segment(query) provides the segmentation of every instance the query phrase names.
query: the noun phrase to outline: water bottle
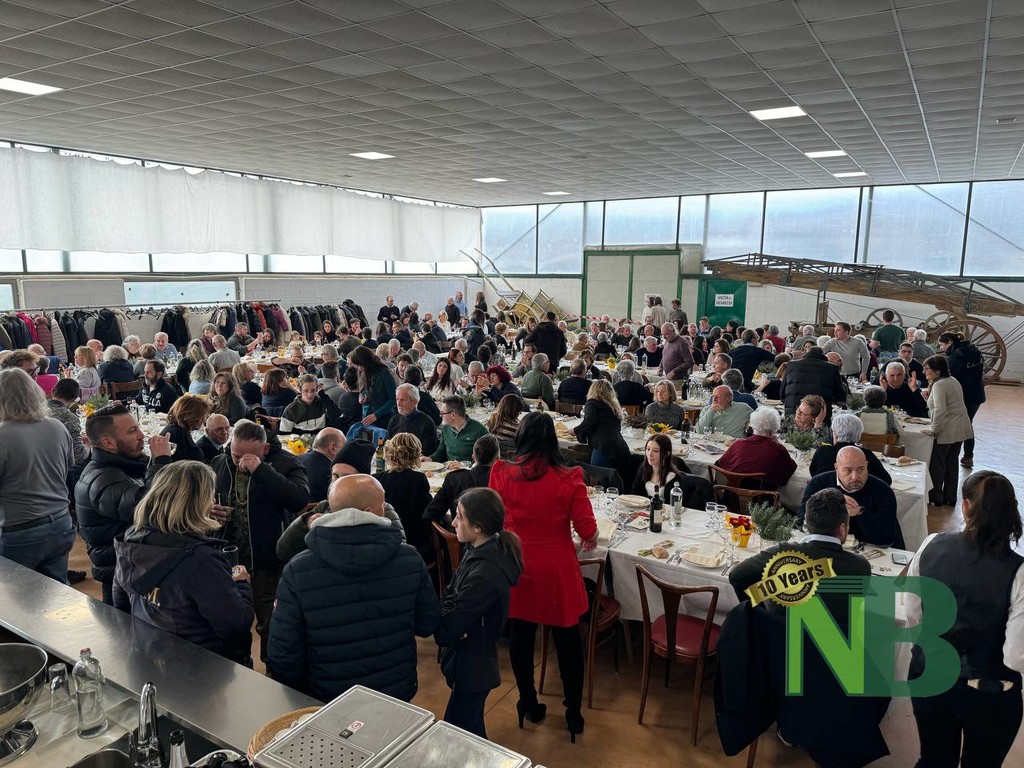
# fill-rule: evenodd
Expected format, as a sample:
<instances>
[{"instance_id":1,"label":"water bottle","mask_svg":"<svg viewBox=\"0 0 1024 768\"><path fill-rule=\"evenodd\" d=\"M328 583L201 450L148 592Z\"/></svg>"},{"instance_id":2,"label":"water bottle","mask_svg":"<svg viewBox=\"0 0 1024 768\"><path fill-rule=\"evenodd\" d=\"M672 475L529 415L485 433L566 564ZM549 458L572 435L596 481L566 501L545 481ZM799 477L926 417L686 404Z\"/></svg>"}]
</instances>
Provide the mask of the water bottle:
<instances>
[{"instance_id":1,"label":"water bottle","mask_svg":"<svg viewBox=\"0 0 1024 768\"><path fill-rule=\"evenodd\" d=\"M170 747L169 768L188 768L190 763L184 742L184 732L180 730L176 730L171 733L169 739Z\"/></svg>"},{"instance_id":2,"label":"water bottle","mask_svg":"<svg viewBox=\"0 0 1024 768\"><path fill-rule=\"evenodd\" d=\"M641 367L645 369L648 367L648 359L646 354L641 356Z\"/></svg>"},{"instance_id":3,"label":"water bottle","mask_svg":"<svg viewBox=\"0 0 1024 768\"><path fill-rule=\"evenodd\" d=\"M106 732L108 723L103 704L103 691L104 679L99 661L93 657L89 648L83 648L80 652L80 659L75 665L72 673L75 683L78 718L77 734L81 738L93 738Z\"/></svg>"},{"instance_id":4,"label":"water bottle","mask_svg":"<svg viewBox=\"0 0 1024 768\"><path fill-rule=\"evenodd\" d=\"M672 489L670 496L672 512L673 527L681 527L683 504L683 493L682 489L679 485L675 485Z\"/></svg>"}]
</instances>

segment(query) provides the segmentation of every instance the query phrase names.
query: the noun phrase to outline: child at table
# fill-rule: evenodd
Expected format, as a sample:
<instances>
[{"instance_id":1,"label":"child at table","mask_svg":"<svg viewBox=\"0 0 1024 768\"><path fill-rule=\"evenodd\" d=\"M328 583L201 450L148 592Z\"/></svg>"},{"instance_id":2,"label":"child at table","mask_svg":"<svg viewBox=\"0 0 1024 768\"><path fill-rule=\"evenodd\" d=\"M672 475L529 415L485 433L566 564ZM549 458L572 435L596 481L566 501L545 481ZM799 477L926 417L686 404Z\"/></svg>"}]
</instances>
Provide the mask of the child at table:
<instances>
[{"instance_id":1,"label":"child at table","mask_svg":"<svg viewBox=\"0 0 1024 768\"><path fill-rule=\"evenodd\" d=\"M644 459L632 482L631 493L652 498L655 486L659 486L659 494L664 501L669 501L672 487L683 487L682 474L690 472L681 459L675 461L683 466L677 469L672 454L672 446L669 437L664 434L654 434L647 440L644 450Z\"/></svg>"}]
</instances>

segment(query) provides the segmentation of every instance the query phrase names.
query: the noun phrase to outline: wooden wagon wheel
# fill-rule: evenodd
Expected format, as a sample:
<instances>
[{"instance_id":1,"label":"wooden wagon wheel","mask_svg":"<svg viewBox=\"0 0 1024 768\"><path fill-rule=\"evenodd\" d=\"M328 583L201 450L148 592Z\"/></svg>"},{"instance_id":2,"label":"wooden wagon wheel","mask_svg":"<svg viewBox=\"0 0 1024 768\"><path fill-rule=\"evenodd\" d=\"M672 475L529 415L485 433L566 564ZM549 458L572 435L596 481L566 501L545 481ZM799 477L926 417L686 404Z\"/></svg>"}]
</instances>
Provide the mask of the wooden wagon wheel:
<instances>
[{"instance_id":1,"label":"wooden wagon wheel","mask_svg":"<svg viewBox=\"0 0 1024 768\"><path fill-rule=\"evenodd\" d=\"M998 332L989 323L971 316L963 319L954 318L929 333L929 343L934 344L942 333L959 333L978 348L982 356L984 371L984 378L988 382L998 379L1005 365L1006 359L1006 344Z\"/></svg>"},{"instance_id":2,"label":"wooden wagon wheel","mask_svg":"<svg viewBox=\"0 0 1024 768\"><path fill-rule=\"evenodd\" d=\"M946 310L942 310L934 313L922 321L917 327L927 332L929 340L931 339L936 329L951 322L958 320L958 316Z\"/></svg>"},{"instance_id":3,"label":"wooden wagon wheel","mask_svg":"<svg viewBox=\"0 0 1024 768\"><path fill-rule=\"evenodd\" d=\"M894 312L894 318L893 322L897 325L903 327L903 319L900 313L895 309L888 307L884 307L873 310L867 318L859 324L857 331L862 331L867 328L873 329L883 325L882 313L888 310Z\"/></svg>"}]
</instances>

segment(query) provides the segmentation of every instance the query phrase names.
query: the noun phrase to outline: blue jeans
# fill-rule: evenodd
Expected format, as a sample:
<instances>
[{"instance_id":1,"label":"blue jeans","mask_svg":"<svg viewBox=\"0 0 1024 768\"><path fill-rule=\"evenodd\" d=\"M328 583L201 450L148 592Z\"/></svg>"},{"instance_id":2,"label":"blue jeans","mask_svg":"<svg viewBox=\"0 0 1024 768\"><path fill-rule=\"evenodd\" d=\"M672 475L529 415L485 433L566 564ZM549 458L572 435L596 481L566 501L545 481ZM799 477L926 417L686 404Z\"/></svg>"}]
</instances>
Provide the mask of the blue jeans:
<instances>
[{"instance_id":1,"label":"blue jeans","mask_svg":"<svg viewBox=\"0 0 1024 768\"><path fill-rule=\"evenodd\" d=\"M72 523L70 514L65 513L51 515L49 519L29 528L11 532L0 533L0 555L67 585L67 570L68 560L76 535L76 531Z\"/></svg>"}]
</instances>

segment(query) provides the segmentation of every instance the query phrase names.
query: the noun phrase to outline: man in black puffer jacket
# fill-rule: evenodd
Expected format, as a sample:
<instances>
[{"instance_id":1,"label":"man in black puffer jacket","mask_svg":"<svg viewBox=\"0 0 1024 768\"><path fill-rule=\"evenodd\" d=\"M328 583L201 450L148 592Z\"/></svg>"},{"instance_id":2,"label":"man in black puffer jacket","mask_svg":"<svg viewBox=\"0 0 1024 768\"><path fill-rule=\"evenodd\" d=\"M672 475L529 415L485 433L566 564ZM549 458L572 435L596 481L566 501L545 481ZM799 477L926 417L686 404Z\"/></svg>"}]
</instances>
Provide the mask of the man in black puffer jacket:
<instances>
[{"instance_id":1,"label":"man in black puffer jacket","mask_svg":"<svg viewBox=\"0 0 1024 768\"><path fill-rule=\"evenodd\" d=\"M803 396L817 395L823 398L829 410L828 418L830 418L832 405L841 402L845 402L846 394L839 368L827 360L821 347L813 346L807 351L802 359L790 361L781 383L780 397L784 402L786 415L794 414Z\"/></svg>"},{"instance_id":2,"label":"man in black puffer jacket","mask_svg":"<svg viewBox=\"0 0 1024 768\"><path fill-rule=\"evenodd\" d=\"M124 533L132 523L136 506L148 490L157 471L171 462L169 438L163 435L150 438L149 443L152 460L147 463L143 450L146 439L136 420L124 405L111 405L97 411L86 420L86 434L92 447L91 459L82 472L74 489L75 505L80 534L85 541L92 566L93 578L101 583L104 603L113 606L112 587L116 562L114 539Z\"/></svg>"},{"instance_id":3,"label":"man in black puffer jacket","mask_svg":"<svg viewBox=\"0 0 1024 768\"><path fill-rule=\"evenodd\" d=\"M211 466L216 476L216 490L219 503L211 515L227 522L221 537L239 547L238 562L249 570L251 576L261 660L266 660L270 621L275 595L283 566L276 554L277 541L295 516L303 509L309 499L309 486L306 470L294 455L284 450L276 436L268 437L263 427L243 418L234 425L230 447L212 460Z\"/></svg>"},{"instance_id":4,"label":"man in black puffer jacket","mask_svg":"<svg viewBox=\"0 0 1024 768\"><path fill-rule=\"evenodd\" d=\"M426 637L434 633L440 617L439 603L426 567L416 549L402 542L401 535L384 516L384 492L378 480L366 475L352 475L338 479L330 489L329 501L331 512L314 520L306 537L307 550L295 556L286 567L280 581L271 625L267 668L275 680L327 702L358 684L406 701L411 700L417 691L417 648L415 636Z\"/></svg>"},{"instance_id":5,"label":"man in black puffer jacket","mask_svg":"<svg viewBox=\"0 0 1024 768\"><path fill-rule=\"evenodd\" d=\"M557 317L554 312L548 312L533 332L526 336L525 343L533 344L537 352L542 352L546 354L550 362L550 370L557 370L559 362L565 355L568 349L565 335L556 325Z\"/></svg>"}]
</instances>

